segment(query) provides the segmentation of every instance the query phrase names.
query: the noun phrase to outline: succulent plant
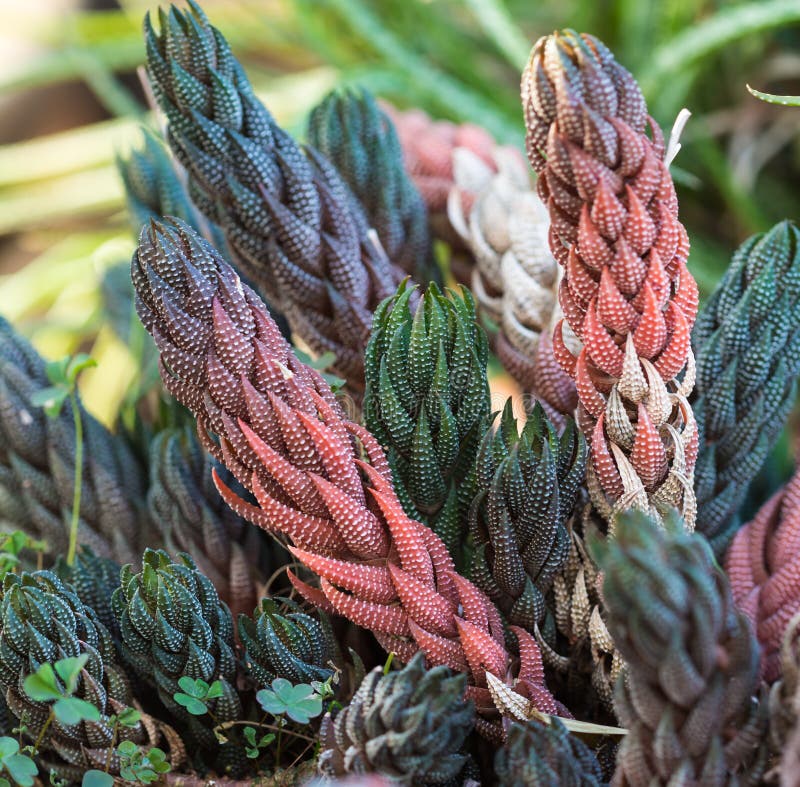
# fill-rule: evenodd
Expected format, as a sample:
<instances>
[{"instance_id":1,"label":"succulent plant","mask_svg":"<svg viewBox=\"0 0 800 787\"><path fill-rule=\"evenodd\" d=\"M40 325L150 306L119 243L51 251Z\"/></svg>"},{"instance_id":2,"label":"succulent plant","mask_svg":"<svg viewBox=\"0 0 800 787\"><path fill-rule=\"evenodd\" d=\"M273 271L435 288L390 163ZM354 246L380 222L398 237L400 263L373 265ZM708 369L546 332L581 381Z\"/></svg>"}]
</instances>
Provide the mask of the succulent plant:
<instances>
[{"instance_id":1,"label":"succulent plant","mask_svg":"<svg viewBox=\"0 0 800 787\"><path fill-rule=\"evenodd\" d=\"M216 471L226 485L235 486L236 482L227 470L205 453L194 434L187 429L165 429L156 435L151 444L149 506L151 518L156 523L169 550L186 552L191 556L200 572L210 580L222 600L228 605L234 618L243 612L250 612L257 603L259 592L257 585L259 578L263 580L278 567L281 555L288 557L284 551L264 534L230 509L221 497L214 484L212 471Z\"/></svg>"},{"instance_id":2,"label":"succulent plant","mask_svg":"<svg viewBox=\"0 0 800 787\"><path fill-rule=\"evenodd\" d=\"M47 542L49 555L66 554L74 492L75 460L75 427L72 413L65 407L57 417L51 418L30 400L34 393L50 386L45 363L33 347L0 316L0 530L22 530ZM80 506L79 539L100 555L122 561L131 560L145 542L154 540L141 504L144 494L144 473L126 442L109 431L79 405L84 444Z\"/></svg>"},{"instance_id":3,"label":"succulent plant","mask_svg":"<svg viewBox=\"0 0 800 787\"><path fill-rule=\"evenodd\" d=\"M409 516L428 525L444 542L455 561L460 563L465 534L466 512L471 501L471 490L466 483L491 409L486 370L488 351L485 334L475 321L474 301L467 291L443 293L432 283L414 312L410 305L412 291L402 283L396 296L382 303L375 314L372 336L365 355L366 389L364 401L364 423L387 451L398 496Z\"/></svg>"},{"instance_id":4,"label":"succulent plant","mask_svg":"<svg viewBox=\"0 0 800 787\"><path fill-rule=\"evenodd\" d=\"M113 749L117 742L129 740L134 743L156 745L162 737L156 725L140 721L131 726L119 726L116 731L110 717L130 707L133 703L124 671L117 661L111 636L92 609L82 602L71 586L61 582L53 572L39 571L34 573L8 574L4 580L0 602L0 685L9 709L15 718L24 725L31 743L41 737L37 757L41 765L67 781L80 781L81 774L88 769L103 769L108 759L111 774L119 775L119 757ZM87 659L78 679L74 696L92 705L99 713L99 720L67 724L52 716L48 702L30 699L23 686L25 678L34 674L43 663L52 664L61 659L86 655Z\"/></svg>"},{"instance_id":5,"label":"succulent plant","mask_svg":"<svg viewBox=\"0 0 800 787\"><path fill-rule=\"evenodd\" d=\"M732 784L732 775L745 771L763 743L766 708L755 700L758 684L759 646L745 615L736 609L726 577L716 565L707 542L702 536L683 533L684 525L673 516L665 522L666 531L644 513L632 511L619 515L615 538L597 545L598 562L604 573L603 595L611 634L627 665L626 678L618 682L615 702L621 724L629 730L619 749L614 785L639 785L674 784L676 779L710 786Z\"/></svg>"},{"instance_id":6,"label":"succulent plant","mask_svg":"<svg viewBox=\"0 0 800 787\"><path fill-rule=\"evenodd\" d=\"M224 498L239 514L272 533L280 533L293 542L292 554L320 578L320 588L313 588L288 571L300 593L325 612L340 614L375 633L381 645L407 661L421 649L432 665L446 664L470 676L470 692L480 707L494 713L485 678L487 670L505 679L510 669L499 612L484 594L458 575L443 543L430 529L406 516L392 486L390 469L382 448L366 429L346 419L329 386L317 372L296 359L255 293L242 283L227 263L186 225L175 221L146 228L131 264L139 315L160 346L164 384L197 417L200 440L256 498L258 507L242 499L216 479ZM560 709L543 686L543 675L531 666L538 651L532 636L520 632L522 656L518 674L520 690L535 694L544 711Z\"/></svg>"},{"instance_id":7,"label":"succulent plant","mask_svg":"<svg viewBox=\"0 0 800 787\"><path fill-rule=\"evenodd\" d=\"M205 219L189 197L178 171L179 164L172 159L163 142L147 129L143 129L143 144L137 149L132 149L128 156L117 156L117 166L124 186L129 218L136 234L150 220L170 216L178 217L194 227L219 249L225 251L224 236L219 227Z\"/></svg>"},{"instance_id":8,"label":"succulent plant","mask_svg":"<svg viewBox=\"0 0 800 787\"><path fill-rule=\"evenodd\" d=\"M333 164L364 208L368 222L376 231L389 259L422 282L439 281L441 277L433 257L425 204L404 168L402 152L392 121L379 107L374 97L365 89L332 91L311 112L308 125L308 143Z\"/></svg>"},{"instance_id":9,"label":"succulent plant","mask_svg":"<svg viewBox=\"0 0 800 787\"><path fill-rule=\"evenodd\" d=\"M126 156L117 156L117 167L123 182L129 215L134 232L138 235L142 226L151 220L171 216L180 218L209 240L224 256L229 257L224 233L218 225L202 214L189 197L185 175L181 164L172 158L163 141L147 129L143 129L143 145ZM125 287L114 274L117 268L112 268L103 281L104 303L118 335L128 341L133 299L128 266L124 265ZM285 336L289 337L289 329L285 319L272 302L267 305ZM143 364L149 360L151 345L147 345Z\"/></svg>"},{"instance_id":10,"label":"succulent plant","mask_svg":"<svg viewBox=\"0 0 800 787\"><path fill-rule=\"evenodd\" d=\"M293 331L316 353L332 352L336 359L334 370L350 382L355 394L363 387L363 351L369 336L372 311L382 299L392 293L403 275L369 237L368 224L360 206L329 162L311 150L302 150L263 107L221 33L212 27L199 7L191 2L188 10L159 11L161 31L157 33L147 16L145 22L148 72L155 96L168 121L168 140L175 155L188 172L190 198L207 217L222 227L233 261L264 295L284 313Z\"/></svg>"},{"instance_id":11,"label":"succulent plant","mask_svg":"<svg viewBox=\"0 0 800 787\"><path fill-rule=\"evenodd\" d=\"M547 245L549 215L534 189L527 164L516 150L496 149L496 170L478 155L465 148L455 148L454 184L448 203L448 215L452 225L477 262L470 281L481 311L498 326L493 348L504 366L526 392L531 392L544 404L550 417L563 422L562 414L572 414L577 404L575 384L554 359L551 337L554 323L563 316L557 302L559 268Z\"/></svg>"},{"instance_id":12,"label":"succulent plant","mask_svg":"<svg viewBox=\"0 0 800 787\"><path fill-rule=\"evenodd\" d=\"M93 611L111 635L115 646L119 641L119 630L118 621L113 612L111 601L113 592L119 587L121 566L114 560L96 555L89 547L82 547L77 552L74 564L70 566L60 557L56 564L55 572L62 582L69 584L82 603Z\"/></svg>"},{"instance_id":13,"label":"succulent plant","mask_svg":"<svg viewBox=\"0 0 800 787\"><path fill-rule=\"evenodd\" d=\"M570 523L571 537L569 552L563 567L554 577L547 601L555 626L555 634L546 625L536 634L544 662L557 676L558 695L582 717L602 718L613 713L613 696L616 683L624 668L623 659L616 647L603 619L604 604L601 595L601 573L584 545L584 537L587 532L596 538L598 534L588 514L590 506L585 506L580 527L584 535L577 533L578 516Z\"/></svg>"},{"instance_id":14,"label":"succulent plant","mask_svg":"<svg viewBox=\"0 0 800 787\"><path fill-rule=\"evenodd\" d=\"M612 523L614 512L634 505L658 515L678 506L691 528L696 512L691 480L697 449L697 428L687 398L693 384L690 332L697 311L698 289L686 266L689 245L685 229L677 217L677 198L667 166L662 134L649 116L639 86L602 43L592 36L565 31L541 38L534 47L522 80L528 156L539 177L537 188L550 213L550 247L564 271L558 297L568 325L584 345L576 357L566 345L561 323L554 332L554 353L566 372L575 380L579 402L578 421L590 440L589 489L598 512ZM675 377L686 367L684 379Z\"/></svg>"},{"instance_id":15,"label":"succulent plant","mask_svg":"<svg viewBox=\"0 0 800 787\"><path fill-rule=\"evenodd\" d=\"M553 718L549 725L533 720L522 723L518 722L511 725L508 730L506 743L495 755L494 767L499 787L554 787L558 785L565 787L599 787L604 784L601 768L595 755L579 738L570 734L558 718Z\"/></svg>"},{"instance_id":16,"label":"succulent plant","mask_svg":"<svg viewBox=\"0 0 800 787\"><path fill-rule=\"evenodd\" d=\"M467 514L471 537L475 547L471 571L471 578L495 603L510 623L534 633L545 615L545 597L555 576L566 561L570 548L570 536L565 525L572 513L585 470L585 441L571 420L560 437L538 403L520 433L509 399L495 429L487 430L475 460L474 481L478 491Z\"/></svg>"},{"instance_id":17,"label":"succulent plant","mask_svg":"<svg viewBox=\"0 0 800 787\"><path fill-rule=\"evenodd\" d=\"M765 679L772 684L781 674L781 645L787 625L800 610L800 551L800 472L797 472L786 486L775 494L758 512L753 520L745 525L737 532L725 558L725 569L730 580L732 593L737 605L752 620L762 651L762 666Z\"/></svg>"},{"instance_id":18,"label":"succulent plant","mask_svg":"<svg viewBox=\"0 0 800 787\"><path fill-rule=\"evenodd\" d=\"M191 558L183 552L174 563L164 550L145 549L140 572L136 573L132 565L123 566L119 587L112 596L112 607L120 625L122 662L155 691L162 704L187 728L190 739L202 748L215 753L218 743L210 728L221 723L241 718L241 704L235 688L236 662L233 647L233 625L230 611L220 600L210 580L199 572ZM219 681L221 692L218 698L210 700L211 715L193 715L174 698L182 690L178 682L184 677L209 683ZM234 747L222 746L219 755L223 762Z\"/></svg>"},{"instance_id":19,"label":"succulent plant","mask_svg":"<svg viewBox=\"0 0 800 787\"><path fill-rule=\"evenodd\" d=\"M448 201L455 187L465 208L467 212L481 183L463 179L456 187L456 172L458 165L456 150L467 150L494 171L496 158L511 155L519 156L519 152L509 146L499 146L485 129L472 123L457 124L443 120L435 120L420 109L399 110L384 101L382 107L394 125L402 150L405 167L426 205L433 234L447 242L451 248L450 269L457 281L466 286L470 283L474 261L472 254L450 222L448 216Z\"/></svg>"},{"instance_id":20,"label":"succulent plant","mask_svg":"<svg viewBox=\"0 0 800 787\"><path fill-rule=\"evenodd\" d=\"M325 681L334 674L331 664L336 652L336 647L332 632L327 622L302 612L299 606L288 599L278 598L262 598L252 616L240 615L238 619L238 629L246 670L259 687L269 686L276 677L284 678L294 683L308 683L312 681Z\"/></svg>"},{"instance_id":21,"label":"succulent plant","mask_svg":"<svg viewBox=\"0 0 800 787\"><path fill-rule=\"evenodd\" d=\"M463 698L466 682L464 675L455 675L443 665L426 670L423 655L419 653L401 670L385 674L379 666L367 675L350 703L333 717L326 716L321 734L324 746L318 763L321 772L330 776L376 772L387 776L397 783L421 785L443 784L457 775L467 762L467 755L460 750L473 726L475 717L474 705Z\"/></svg>"},{"instance_id":22,"label":"succulent plant","mask_svg":"<svg viewBox=\"0 0 800 787\"><path fill-rule=\"evenodd\" d=\"M798 637L800 626L800 613L786 626L781 643L779 658L780 662L780 678L771 686L768 696L769 723L768 731L769 770L765 776L765 784L791 784L798 772L797 768L800 763L800 717L798 716L800 696L800 641Z\"/></svg>"},{"instance_id":23,"label":"succulent plant","mask_svg":"<svg viewBox=\"0 0 800 787\"><path fill-rule=\"evenodd\" d=\"M709 538L719 558L742 522L737 516L750 484L763 465L785 423L797 395L797 381L800 374L800 230L787 220L774 226L769 232L750 237L736 252L722 280L702 310L691 336L697 357L697 383L692 403L701 436L695 482L698 504L697 528Z\"/></svg>"}]
</instances>

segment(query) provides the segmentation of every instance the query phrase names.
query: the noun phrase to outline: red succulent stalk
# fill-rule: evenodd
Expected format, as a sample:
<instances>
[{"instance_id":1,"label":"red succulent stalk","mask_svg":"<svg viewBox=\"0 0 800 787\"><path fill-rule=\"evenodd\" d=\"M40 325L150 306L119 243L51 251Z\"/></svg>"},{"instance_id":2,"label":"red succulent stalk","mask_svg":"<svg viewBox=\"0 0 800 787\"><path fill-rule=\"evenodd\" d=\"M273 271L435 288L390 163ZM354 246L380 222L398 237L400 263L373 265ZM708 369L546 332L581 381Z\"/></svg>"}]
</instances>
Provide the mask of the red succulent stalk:
<instances>
[{"instance_id":1,"label":"red succulent stalk","mask_svg":"<svg viewBox=\"0 0 800 787\"><path fill-rule=\"evenodd\" d=\"M725 569L730 579L733 596L738 606L752 621L762 650L762 669L766 680L771 683L781 676L781 644L789 623L800 610L800 469L786 486L779 491L759 510L754 519L738 530L725 558Z\"/></svg>"},{"instance_id":2,"label":"red succulent stalk","mask_svg":"<svg viewBox=\"0 0 800 787\"><path fill-rule=\"evenodd\" d=\"M659 512L676 505L692 527L695 511L692 474L697 451L697 429L686 398L695 381L689 334L697 312L698 289L686 266L689 244L685 229L678 219L678 203L666 162L662 133L649 115L638 84L595 37L564 31L538 40L521 81L529 160L539 176L538 190L551 215L550 246L564 273L558 294L565 318L583 345L577 357L564 345L561 322L554 331L554 350L561 365L576 382L579 400L579 421L592 442L588 482L596 508L609 519L614 510L635 505Z\"/></svg>"},{"instance_id":3,"label":"red succulent stalk","mask_svg":"<svg viewBox=\"0 0 800 787\"><path fill-rule=\"evenodd\" d=\"M520 152L512 146L500 146L484 128L470 123L457 124L444 120L433 119L420 109L399 110L384 101L382 107L394 124L403 153L405 168L421 195L426 205L430 224L434 234L447 242L451 249L450 270L457 281L469 287L474 263L473 253L448 218L448 201L453 190L457 191L465 213L469 212L482 185L480 179L458 177L458 151L467 152L493 172L497 172L497 158L502 157L520 158Z\"/></svg>"},{"instance_id":4,"label":"red succulent stalk","mask_svg":"<svg viewBox=\"0 0 800 787\"><path fill-rule=\"evenodd\" d=\"M290 580L308 601L374 632L380 644L406 661L421 649L430 665L444 664L469 676L468 693L485 716L482 727L487 734L499 732L497 717L486 683L486 672L513 683L500 615L489 599L470 582L458 575L442 541L426 526L409 518L396 498L385 453L369 431L347 419L322 375L297 360L258 296L242 282L220 255L185 224L172 219L145 227L131 265L138 314L160 349L161 374L168 390L196 416L201 442L255 497L259 505L248 504L216 477L219 493L237 513L270 532L288 538L293 555L320 579L314 588L289 571ZM544 713L564 712L545 687L539 650L533 638L522 630L515 630L521 652L515 689L529 696Z\"/></svg>"}]
</instances>

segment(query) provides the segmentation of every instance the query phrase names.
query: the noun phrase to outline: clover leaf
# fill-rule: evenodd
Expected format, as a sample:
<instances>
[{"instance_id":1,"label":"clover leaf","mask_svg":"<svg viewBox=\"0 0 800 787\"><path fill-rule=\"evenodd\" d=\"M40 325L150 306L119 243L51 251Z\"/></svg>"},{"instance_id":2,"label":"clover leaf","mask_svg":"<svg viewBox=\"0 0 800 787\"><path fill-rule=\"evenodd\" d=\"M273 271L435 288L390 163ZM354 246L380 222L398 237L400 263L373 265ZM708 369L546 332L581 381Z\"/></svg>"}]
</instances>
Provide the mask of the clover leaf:
<instances>
[{"instance_id":1,"label":"clover leaf","mask_svg":"<svg viewBox=\"0 0 800 787\"><path fill-rule=\"evenodd\" d=\"M82 781L82 787L112 787L114 783L114 777L103 771L92 769L84 773Z\"/></svg>"},{"instance_id":2,"label":"clover leaf","mask_svg":"<svg viewBox=\"0 0 800 787\"><path fill-rule=\"evenodd\" d=\"M275 716L286 715L297 723L307 724L311 718L318 716L322 711L322 699L309 684L300 684L293 686L290 681L283 678L276 678L272 683L272 689L262 689L257 693L256 698L263 710Z\"/></svg>"},{"instance_id":3,"label":"clover leaf","mask_svg":"<svg viewBox=\"0 0 800 787\"><path fill-rule=\"evenodd\" d=\"M34 761L27 755L20 753L19 744L14 738L0 736L0 764L2 768L19 787L31 787L34 783L34 778L38 773L38 769ZM0 778L0 781L5 781L8 785L8 780Z\"/></svg>"},{"instance_id":4,"label":"clover leaf","mask_svg":"<svg viewBox=\"0 0 800 787\"><path fill-rule=\"evenodd\" d=\"M23 687L25 692L29 698L35 701L45 702L60 699L62 696L62 692L57 683L56 676L51 664L47 663L42 663L36 671L36 672L26 677L23 683Z\"/></svg>"},{"instance_id":5,"label":"clover leaf","mask_svg":"<svg viewBox=\"0 0 800 787\"><path fill-rule=\"evenodd\" d=\"M58 661L53 665L46 663L41 664L36 672L26 677L23 683L23 687L27 695L34 701L45 702L55 701L52 708L54 716L64 725L71 726L83 721L100 721L100 713L98 708L83 699L72 696L77 688L79 677L88 660L88 653L75 657L70 657ZM59 684L59 677L63 683L64 689Z\"/></svg>"},{"instance_id":6,"label":"clover leaf","mask_svg":"<svg viewBox=\"0 0 800 787\"><path fill-rule=\"evenodd\" d=\"M69 726L74 725L84 720L95 722L100 721L101 716L97 707L82 699L75 697L57 699L53 707L53 711L57 719L63 724Z\"/></svg>"},{"instance_id":7,"label":"clover leaf","mask_svg":"<svg viewBox=\"0 0 800 787\"><path fill-rule=\"evenodd\" d=\"M260 755L260 750L270 745L275 739L275 733L270 733L266 734L260 738L257 737L257 732L255 728L249 726L244 728L244 737L247 745L245 747L246 756L251 759L257 759Z\"/></svg>"},{"instance_id":8,"label":"clover leaf","mask_svg":"<svg viewBox=\"0 0 800 787\"><path fill-rule=\"evenodd\" d=\"M210 700L218 698L223 695L222 683L218 679L210 684L201 679L193 679L187 676L182 676L177 682L182 691L173 694L174 700L191 714L197 716L201 716L208 712L207 704Z\"/></svg>"}]
</instances>

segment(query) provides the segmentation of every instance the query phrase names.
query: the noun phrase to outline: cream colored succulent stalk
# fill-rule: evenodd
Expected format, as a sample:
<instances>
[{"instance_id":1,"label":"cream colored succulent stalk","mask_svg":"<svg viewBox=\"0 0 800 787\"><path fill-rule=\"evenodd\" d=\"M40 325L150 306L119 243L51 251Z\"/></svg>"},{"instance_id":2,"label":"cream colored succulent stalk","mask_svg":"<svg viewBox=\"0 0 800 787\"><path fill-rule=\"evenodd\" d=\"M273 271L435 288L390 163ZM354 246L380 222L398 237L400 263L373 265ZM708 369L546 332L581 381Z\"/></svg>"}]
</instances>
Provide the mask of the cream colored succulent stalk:
<instances>
[{"instance_id":1,"label":"cream colored succulent stalk","mask_svg":"<svg viewBox=\"0 0 800 787\"><path fill-rule=\"evenodd\" d=\"M499 327L494 349L506 368L526 392L532 392L543 404L551 417L571 413L576 405L575 387L553 358L551 337L553 326L562 316L557 296L561 271L548 246L549 215L535 191L528 165L513 148L497 148L493 153L495 169L466 147L454 150L454 185L448 198L448 216L453 227L475 257L471 285L483 313Z\"/></svg>"}]
</instances>

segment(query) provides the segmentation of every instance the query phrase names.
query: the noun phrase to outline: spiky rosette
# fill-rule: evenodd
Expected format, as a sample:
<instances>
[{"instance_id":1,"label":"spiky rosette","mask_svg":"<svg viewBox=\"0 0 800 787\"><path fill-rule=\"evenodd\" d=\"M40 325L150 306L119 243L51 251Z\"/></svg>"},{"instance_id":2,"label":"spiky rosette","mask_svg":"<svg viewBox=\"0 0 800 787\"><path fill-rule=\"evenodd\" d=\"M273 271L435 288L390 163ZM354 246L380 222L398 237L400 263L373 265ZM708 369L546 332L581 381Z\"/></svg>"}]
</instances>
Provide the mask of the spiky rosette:
<instances>
[{"instance_id":1,"label":"spiky rosette","mask_svg":"<svg viewBox=\"0 0 800 787\"><path fill-rule=\"evenodd\" d=\"M547 629L536 634L544 663L558 674L559 687L569 705L585 709L582 717L613 713L613 689L623 669L623 660L615 646L603 619L603 605L600 593L600 572L587 551L582 537L571 527L570 548L564 567L554 576L547 607L552 608L557 636L553 637ZM590 529L595 534L588 517L584 516L583 531ZM584 514L588 513L590 506L585 506Z\"/></svg>"},{"instance_id":2,"label":"spiky rosette","mask_svg":"<svg viewBox=\"0 0 800 787\"><path fill-rule=\"evenodd\" d=\"M113 612L111 601L112 594L120 585L120 565L114 560L98 556L88 547L81 547L76 554L75 562L70 567L64 559L59 559L54 570L62 581L69 584L83 604L92 609L111 635L115 644L119 642L119 630L118 621Z\"/></svg>"},{"instance_id":3,"label":"spiky rosette","mask_svg":"<svg viewBox=\"0 0 800 787\"><path fill-rule=\"evenodd\" d=\"M758 749L764 730L764 709L754 698L758 684L758 643L744 614L736 610L725 575L720 571L704 538L683 532L683 524L671 517L665 522L666 532L644 513L632 511L618 517L616 539L598 542L597 557L604 574L603 594L607 609L609 629L627 664L626 679L617 683L616 706L621 724L628 729L618 754L614 785L647 785L685 783L727 786Z\"/></svg>"},{"instance_id":4,"label":"spiky rosette","mask_svg":"<svg viewBox=\"0 0 800 787\"><path fill-rule=\"evenodd\" d=\"M487 669L505 680L510 668L499 614L490 600L457 573L443 543L430 529L406 516L392 486L388 462L376 439L366 429L345 419L337 400L320 374L296 359L256 294L242 283L230 266L186 225L175 221L146 228L131 264L139 315L161 349L162 377L167 388L196 415L201 441L257 499L259 506L247 503L216 479L222 495L239 514L272 533L281 533L294 543L292 554L321 578L318 590L289 575L307 598L327 612L340 614L375 633L382 645L408 660L421 649L432 665L445 664L468 674L480 708L493 708L484 678ZM532 695L544 707L556 708L535 666L536 644L523 631L519 689Z\"/></svg>"},{"instance_id":5,"label":"spiky rosette","mask_svg":"<svg viewBox=\"0 0 800 787\"><path fill-rule=\"evenodd\" d=\"M538 40L521 81L530 160L539 177L537 190L551 213L550 247L565 271L558 295L567 323L584 345L576 358L564 343L563 325L556 325L553 351L566 372L576 381L582 425L591 441L590 490L597 509L606 518L632 505L660 513L674 506L682 510L690 528L696 512L691 478L697 447L696 425L686 398L693 384L690 332L697 311L698 289L686 266L689 240L677 216L677 198L664 158L663 135L650 117L636 81L595 37L564 31ZM688 365L682 384L675 376Z\"/></svg>"},{"instance_id":6,"label":"spiky rosette","mask_svg":"<svg viewBox=\"0 0 800 787\"><path fill-rule=\"evenodd\" d=\"M557 301L559 268L548 249L549 218L546 209L534 191L527 164L515 149L496 148L495 170L467 148L455 148L454 185L448 201L448 216L452 225L476 260L470 283L482 312L499 326L494 349L504 366L526 392L533 392L545 405L553 418L572 413L577 403L574 383L554 359L551 342L552 326L562 316Z\"/></svg>"},{"instance_id":7,"label":"spiky rosette","mask_svg":"<svg viewBox=\"0 0 800 787\"><path fill-rule=\"evenodd\" d=\"M153 219L159 219L166 215L179 217L204 235L221 251L225 248L224 236L219 227L206 219L191 201L176 168L178 164L172 160L162 141L151 132L143 128L143 144L138 148L133 148L127 156L117 158L117 167L123 181L130 222L137 235L142 226Z\"/></svg>"},{"instance_id":8,"label":"spiky rosette","mask_svg":"<svg viewBox=\"0 0 800 787\"><path fill-rule=\"evenodd\" d=\"M795 401L800 370L800 229L786 220L766 233L752 236L737 250L722 280L699 315L691 338L697 355L697 385L692 402L701 436L695 484L698 503L697 528L709 538L717 556L721 556L741 522L737 516L750 484L771 451Z\"/></svg>"},{"instance_id":9,"label":"spiky rosette","mask_svg":"<svg viewBox=\"0 0 800 787\"><path fill-rule=\"evenodd\" d=\"M362 89L334 91L312 110L308 126L308 142L334 165L363 207L369 224L375 229L386 253L393 262L422 282L441 279L433 257L425 204L404 167L402 150L392 121L378 106L372 94Z\"/></svg>"},{"instance_id":10,"label":"spiky rosette","mask_svg":"<svg viewBox=\"0 0 800 787\"><path fill-rule=\"evenodd\" d=\"M780 648L780 679L773 684L768 694L769 724L769 733L768 740L771 770L766 774L765 783L788 785L795 783L800 760L800 669L800 613L786 625Z\"/></svg>"},{"instance_id":11,"label":"spiky rosette","mask_svg":"<svg viewBox=\"0 0 800 787\"><path fill-rule=\"evenodd\" d=\"M57 417L50 418L30 401L34 393L50 386L45 363L32 346L0 316L0 531L21 530L47 543L49 555L66 554L74 492L75 458L75 424L69 406L65 406ZM79 542L90 546L98 554L122 561L132 559L143 543L152 538L141 503L144 493L143 471L125 441L115 437L79 404L84 443L79 528Z\"/></svg>"},{"instance_id":12,"label":"spiky rosette","mask_svg":"<svg viewBox=\"0 0 800 787\"><path fill-rule=\"evenodd\" d=\"M409 304L413 291L403 283L395 296L381 304L375 314L372 337L367 348L365 364L367 386L364 402L364 422L387 451L397 493L409 516L430 526L442 539L453 557L459 562L464 541L467 508L471 501L471 489L464 484L471 470L481 435L485 432L491 404L486 372L488 348L485 334L476 323L474 302L468 291L443 293L432 283L414 311Z\"/></svg>"},{"instance_id":13,"label":"spiky rosette","mask_svg":"<svg viewBox=\"0 0 800 787\"><path fill-rule=\"evenodd\" d=\"M477 490L469 510L468 521L475 548L471 571L473 580L495 603L510 623L534 633L545 615L545 596L556 574L564 564L570 550L570 538L565 525L572 512L585 469L585 442L571 420L560 437L537 403L520 434L509 399L496 430L489 429L483 439L475 461L474 478Z\"/></svg>"},{"instance_id":14,"label":"spiky rosette","mask_svg":"<svg viewBox=\"0 0 800 787\"><path fill-rule=\"evenodd\" d=\"M730 579L732 592L737 605L753 622L762 651L763 675L770 684L779 677L781 668L781 643L788 623L800 610L800 470L788 484L771 498L758 512L755 518L737 532L725 558L725 568Z\"/></svg>"},{"instance_id":15,"label":"spiky rosette","mask_svg":"<svg viewBox=\"0 0 800 787\"><path fill-rule=\"evenodd\" d=\"M132 565L123 566L119 587L112 596L112 605L121 633L121 655L125 664L143 681L153 687L164 706L187 727L192 740L212 752L219 746L211 728L217 724L241 718L241 705L235 689L236 661L233 649L233 624L230 611L220 600L210 580L199 572L188 554L181 553L174 563L164 550L146 549L142 557L140 573L136 573ZM181 691L177 681L183 676L221 684L222 694L208 703L214 717L190 715L174 698L174 694Z\"/></svg>"},{"instance_id":16,"label":"spiky rosette","mask_svg":"<svg viewBox=\"0 0 800 787\"><path fill-rule=\"evenodd\" d=\"M148 502L151 517L161 532L165 543L171 552L182 551L191 555L199 571L211 581L220 597L229 607L234 618L240 613L253 611L259 595L257 581L266 579L280 564L280 556L270 554L279 550L285 557L284 551L227 506L214 485L212 470L216 471L227 486L235 485L235 481L225 468L209 457L199 444L194 433L178 428L161 431L153 440L151 448Z\"/></svg>"},{"instance_id":17,"label":"spiky rosette","mask_svg":"<svg viewBox=\"0 0 800 787\"><path fill-rule=\"evenodd\" d=\"M464 675L455 675L443 665L426 670L423 655L418 653L404 669L385 674L379 666L367 675L350 703L333 717L325 716L322 732L323 748L319 762L320 772L330 776L343 776L349 773L382 773L403 784L431 785L444 783L456 776L466 764L467 755L459 751L474 724L475 710L473 703L463 699L466 682Z\"/></svg>"},{"instance_id":18,"label":"spiky rosette","mask_svg":"<svg viewBox=\"0 0 800 787\"><path fill-rule=\"evenodd\" d=\"M238 629L247 671L259 687L269 686L276 677L282 677L294 683L307 683L326 680L333 674L332 663L336 650L332 632L326 622L302 612L299 606L288 599L263 598L259 603L252 616L240 615L238 619Z\"/></svg>"},{"instance_id":19,"label":"spiky rosette","mask_svg":"<svg viewBox=\"0 0 800 787\"><path fill-rule=\"evenodd\" d=\"M369 336L372 311L382 299L392 293L402 275L368 235L368 226L361 209L333 167L315 152L302 150L263 107L221 33L212 27L199 7L191 2L188 10L160 11L160 33L145 19L148 72L155 96L169 123L168 138L175 155L188 171L190 196L205 215L222 227L235 263L255 286L284 313L293 331L315 352L334 352L337 370L357 391L363 388L363 351Z\"/></svg>"},{"instance_id":20,"label":"spiky rosette","mask_svg":"<svg viewBox=\"0 0 800 787\"><path fill-rule=\"evenodd\" d=\"M56 575L47 570L29 574L6 574L0 600L0 684L10 711L25 728L25 735L33 742L44 731L37 758L46 771L52 768L61 779L79 783L83 772L89 769L104 769L108 758L112 775L119 775L119 755L108 750L124 739L139 744L157 745L161 734L151 720L139 722L134 726L115 728L109 717L133 704L124 672L117 662L111 636L91 608L82 603L71 586L60 581ZM24 679L35 672L41 664L84 655L88 657L73 695L93 705L100 713L100 720L67 725L55 718L48 724L50 704L30 699L23 688Z\"/></svg>"},{"instance_id":21,"label":"spiky rosette","mask_svg":"<svg viewBox=\"0 0 800 787\"><path fill-rule=\"evenodd\" d=\"M499 787L599 787L604 784L601 768L595 755L581 740L570 734L558 718L554 718L549 725L533 720L522 723L515 723L510 726L506 745L497 751L494 762L495 773Z\"/></svg>"}]
</instances>

